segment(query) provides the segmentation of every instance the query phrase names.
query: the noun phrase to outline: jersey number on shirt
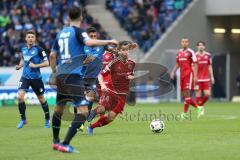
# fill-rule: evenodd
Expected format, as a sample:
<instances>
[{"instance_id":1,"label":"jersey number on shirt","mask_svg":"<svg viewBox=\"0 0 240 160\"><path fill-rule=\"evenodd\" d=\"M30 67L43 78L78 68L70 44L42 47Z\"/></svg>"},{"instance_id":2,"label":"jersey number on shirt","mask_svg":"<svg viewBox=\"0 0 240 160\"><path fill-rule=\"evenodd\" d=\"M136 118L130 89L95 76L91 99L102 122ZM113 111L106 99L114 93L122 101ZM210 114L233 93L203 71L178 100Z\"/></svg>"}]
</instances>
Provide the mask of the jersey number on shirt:
<instances>
[{"instance_id":1,"label":"jersey number on shirt","mask_svg":"<svg viewBox=\"0 0 240 160\"><path fill-rule=\"evenodd\" d=\"M58 40L59 48L60 46L61 59L63 60L71 58L70 54L69 53L69 49L68 45L69 39L67 38L62 38Z\"/></svg>"},{"instance_id":2,"label":"jersey number on shirt","mask_svg":"<svg viewBox=\"0 0 240 160\"><path fill-rule=\"evenodd\" d=\"M66 32L68 33L61 33L60 35L60 39L59 37L58 43L60 50L61 55L61 59L64 61L71 58L71 55L69 53L69 48L68 46L69 42L68 44L69 40L70 32Z\"/></svg>"}]
</instances>

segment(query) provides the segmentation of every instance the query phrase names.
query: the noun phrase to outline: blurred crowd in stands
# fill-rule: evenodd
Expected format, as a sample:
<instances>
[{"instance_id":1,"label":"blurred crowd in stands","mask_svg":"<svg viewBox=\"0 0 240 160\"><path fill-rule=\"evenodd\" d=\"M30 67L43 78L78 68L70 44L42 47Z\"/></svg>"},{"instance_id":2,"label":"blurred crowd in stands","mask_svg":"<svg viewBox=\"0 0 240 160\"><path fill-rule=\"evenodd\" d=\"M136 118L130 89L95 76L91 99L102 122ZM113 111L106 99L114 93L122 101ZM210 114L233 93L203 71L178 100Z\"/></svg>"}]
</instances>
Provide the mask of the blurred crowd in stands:
<instances>
[{"instance_id":1,"label":"blurred crowd in stands","mask_svg":"<svg viewBox=\"0 0 240 160\"><path fill-rule=\"evenodd\" d=\"M145 53L153 46L154 42L159 39L162 35L172 23L180 14L192 0L106 0L106 8L114 13L115 17L119 20L120 24L128 33L139 45Z\"/></svg>"},{"instance_id":2,"label":"blurred crowd in stands","mask_svg":"<svg viewBox=\"0 0 240 160\"><path fill-rule=\"evenodd\" d=\"M81 6L83 9L83 21L80 28L86 29L88 26L92 26L96 27L100 34L100 39L107 39L109 38L107 34L100 25L97 20L93 19L88 13L85 6L87 1L83 0L24 0L1 0L0 5L0 66L13 66L17 64L19 60L19 50L21 46L25 43L24 36L26 30L35 30L37 34L37 40L38 44L42 47L49 53L57 32L62 29L63 26L68 24L68 20L67 13L68 8L74 5L77 6Z\"/></svg>"}]
</instances>

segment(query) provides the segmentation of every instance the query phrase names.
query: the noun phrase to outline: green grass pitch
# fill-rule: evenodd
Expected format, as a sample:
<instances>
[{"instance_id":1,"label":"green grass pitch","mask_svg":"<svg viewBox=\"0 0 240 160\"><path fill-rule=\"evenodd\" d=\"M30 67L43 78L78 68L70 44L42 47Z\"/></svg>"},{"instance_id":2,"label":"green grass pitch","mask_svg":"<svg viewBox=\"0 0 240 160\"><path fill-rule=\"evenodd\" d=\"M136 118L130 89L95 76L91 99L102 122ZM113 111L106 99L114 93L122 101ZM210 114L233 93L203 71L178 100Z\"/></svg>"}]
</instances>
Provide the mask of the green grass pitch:
<instances>
[{"instance_id":1,"label":"green grass pitch","mask_svg":"<svg viewBox=\"0 0 240 160\"><path fill-rule=\"evenodd\" d=\"M40 107L35 106L27 108L27 117L29 124L22 129L18 130L16 128L19 118L17 107L0 107L0 160L93 160L148 160L152 159L167 160L240 160L240 104L218 102L220 103L208 103L206 106L206 115L200 119L196 119L194 109L192 109L192 119L184 121L178 121L177 114L182 111L182 104L172 103L149 104L132 106L126 107L125 113L110 125L102 128L96 128L94 136L89 136L84 133L79 132L73 140L72 144L80 153L66 154L55 151L51 149L52 133L51 129L43 129L43 114ZM160 111L169 117L164 121L166 126L164 132L160 134L155 134L150 131L149 127L150 119L150 115L156 113L157 117ZM65 136L66 131L70 122L62 122L61 139ZM177 118L173 120L173 115Z\"/></svg>"}]
</instances>

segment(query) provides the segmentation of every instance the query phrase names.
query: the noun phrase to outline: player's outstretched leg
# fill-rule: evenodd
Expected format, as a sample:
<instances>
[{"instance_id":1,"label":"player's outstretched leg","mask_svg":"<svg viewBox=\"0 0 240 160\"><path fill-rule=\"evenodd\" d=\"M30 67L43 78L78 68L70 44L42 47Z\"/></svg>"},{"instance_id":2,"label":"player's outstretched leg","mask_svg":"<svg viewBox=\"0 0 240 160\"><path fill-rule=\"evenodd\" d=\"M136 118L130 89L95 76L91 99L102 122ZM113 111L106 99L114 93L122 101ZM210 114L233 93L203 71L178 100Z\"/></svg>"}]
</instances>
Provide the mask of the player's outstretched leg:
<instances>
[{"instance_id":1,"label":"player's outstretched leg","mask_svg":"<svg viewBox=\"0 0 240 160\"><path fill-rule=\"evenodd\" d=\"M17 127L18 129L22 128L26 123L27 125L25 110L26 112L26 106L24 100L25 92L24 90L20 90L18 94L18 107L21 118L21 119L18 124Z\"/></svg>"},{"instance_id":2,"label":"player's outstretched leg","mask_svg":"<svg viewBox=\"0 0 240 160\"><path fill-rule=\"evenodd\" d=\"M80 106L82 107L78 107L78 111L77 114L75 114L74 118L69 128L66 136L63 142L59 145L58 150L62 152L72 153L77 151L70 145L70 142L77 132L82 125L86 120L88 115L88 107L86 106Z\"/></svg>"},{"instance_id":3,"label":"player's outstretched leg","mask_svg":"<svg viewBox=\"0 0 240 160\"><path fill-rule=\"evenodd\" d=\"M91 122L96 116L96 115L100 114L104 114L105 112L105 107L101 105L99 105L92 110L90 110L89 115L87 119L88 122Z\"/></svg>"},{"instance_id":4,"label":"player's outstretched leg","mask_svg":"<svg viewBox=\"0 0 240 160\"><path fill-rule=\"evenodd\" d=\"M41 103L42 109L45 115L45 119L44 128L50 128L50 116L48 104L44 97L44 95L40 95L39 97L38 95L39 102Z\"/></svg>"},{"instance_id":5,"label":"player's outstretched leg","mask_svg":"<svg viewBox=\"0 0 240 160\"><path fill-rule=\"evenodd\" d=\"M98 118L97 122L94 123L89 125L87 128L87 132L89 135L93 135L93 129L98 127L102 127L110 123L116 118L118 114L112 111L110 112L106 115L101 115L99 119Z\"/></svg>"}]
</instances>

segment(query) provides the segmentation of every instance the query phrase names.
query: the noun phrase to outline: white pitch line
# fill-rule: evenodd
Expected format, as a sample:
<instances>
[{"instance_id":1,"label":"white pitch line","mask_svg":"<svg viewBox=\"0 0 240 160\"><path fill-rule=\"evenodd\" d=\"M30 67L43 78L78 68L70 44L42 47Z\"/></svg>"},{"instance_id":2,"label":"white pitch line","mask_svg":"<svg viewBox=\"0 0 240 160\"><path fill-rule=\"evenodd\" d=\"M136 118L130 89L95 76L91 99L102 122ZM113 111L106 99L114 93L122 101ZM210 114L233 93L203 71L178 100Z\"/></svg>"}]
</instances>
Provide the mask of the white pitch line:
<instances>
[{"instance_id":1,"label":"white pitch line","mask_svg":"<svg viewBox=\"0 0 240 160\"><path fill-rule=\"evenodd\" d=\"M209 118L207 117L211 118L211 117L215 118L215 120L221 119L230 120L237 119L238 117L237 116L229 115L206 115L203 117Z\"/></svg>"}]
</instances>

